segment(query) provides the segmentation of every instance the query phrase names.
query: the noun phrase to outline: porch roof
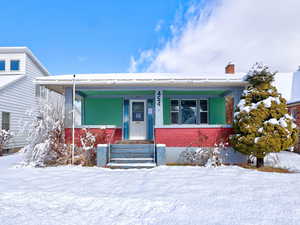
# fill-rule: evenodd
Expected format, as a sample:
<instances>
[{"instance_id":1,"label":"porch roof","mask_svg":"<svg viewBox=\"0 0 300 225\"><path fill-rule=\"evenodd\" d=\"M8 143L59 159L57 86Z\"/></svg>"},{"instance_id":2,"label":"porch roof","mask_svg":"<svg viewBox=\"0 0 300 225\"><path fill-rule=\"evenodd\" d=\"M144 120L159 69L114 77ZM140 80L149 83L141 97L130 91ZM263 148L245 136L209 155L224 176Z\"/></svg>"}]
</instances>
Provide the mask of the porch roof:
<instances>
[{"instance_id":1,"label":"porch roof","mask_svg":"<svg viewBox=\"0 0 300 225\"><path fill-rule=\"evenodd\" d=\"M208 86L213 87L244 87L247 83L244 79L245 73L225 74L195 74L173 73L108 73L106 74L75 74L75 81L77 86L92 87L97 87L101 88L106 87L177 87L204 87ZM73 75L56 75L58 76L40 77L36 78L35 82L48 88L63 93L64 87L73 85Z\"/></svg>"}]
</instances>

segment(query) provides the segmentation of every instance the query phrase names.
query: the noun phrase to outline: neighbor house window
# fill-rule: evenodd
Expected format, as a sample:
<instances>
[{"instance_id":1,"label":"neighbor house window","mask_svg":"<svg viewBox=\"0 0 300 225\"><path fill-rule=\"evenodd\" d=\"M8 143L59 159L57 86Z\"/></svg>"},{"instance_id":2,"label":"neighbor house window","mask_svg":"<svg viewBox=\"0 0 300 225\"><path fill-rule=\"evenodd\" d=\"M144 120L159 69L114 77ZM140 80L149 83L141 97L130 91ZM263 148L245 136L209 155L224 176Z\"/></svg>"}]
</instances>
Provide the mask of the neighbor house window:
<instances>
[{"instance_id":1,"label":"neighbor house window","mask_svg":"<svg viewBox=\"0 0 300 225\"><path fill-rule=\"evenodd\" d=\"M5 60L0 60L0 71L5 71Z\"/></svg>"},{"instance_id":2,"label":"neighbor house window","mask_svg":"<svg viewBox=\"0 0 300 225\"><path fill-rule=\"evenodd\" d=\"M8 112L2 112L2 129L5 130L9 130L10 128L10 113Z\"/></svg>"},{"instance_id":3,"label":"neighbor house window","mask_svg":"<svg viewBox=\"0 0 300 225\"><path fill-rule=\"evenodd\" d=\"M10 67L11 71L18 71L20 68L20 61L18 60L11 60L10 63Z\"/></svg>"},{"instance_id":4,"label":"neighbor house window","mask_svg":"<svg viewBox=\"0 0 300 225\"><path fill-rule=\"evenodd\" d=\"M172 101L171 99L170 109L171 123L174 124L204 124L208 123L208 102L205 98L205 100L201 100L191 99L185 100L173 99Z\"/></svg>"}]
</instances>

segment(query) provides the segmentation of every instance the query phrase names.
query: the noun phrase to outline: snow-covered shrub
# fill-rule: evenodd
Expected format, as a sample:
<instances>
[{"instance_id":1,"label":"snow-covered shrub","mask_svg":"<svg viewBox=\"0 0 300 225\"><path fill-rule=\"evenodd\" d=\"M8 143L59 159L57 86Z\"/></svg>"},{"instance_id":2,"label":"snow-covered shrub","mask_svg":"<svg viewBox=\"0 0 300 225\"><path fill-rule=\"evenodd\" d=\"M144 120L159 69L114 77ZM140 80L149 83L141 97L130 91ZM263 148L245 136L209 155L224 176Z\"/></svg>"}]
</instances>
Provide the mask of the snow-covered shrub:
<instances>
[{"instance_id":1,"label":"snow-covered shrub","mask_svg":"<svg viewBox=\"0 0 300 225\"><path fill-rule=\"evenodd\" d=\"M3 149L4 149L6 145L12 137L13 136L12 132L4 130L0 130L0 156L4 155L3 154Z\"/></svg>"},{"instance_id":2,"label":"snow-covered shrub","mask_svg":"<svg viewBox=\"0 0 300 225\"><path fill-rule=\"evenodd\" d=\"M249 72L246 79L249 83L249 85L242 95L234 116L234 121L233 125L235 132L235 134L231 136L230 142L234 149L240 152L248 155L252 155L256 157L257 167L263 166L263 159L267 153L273 152L277 152L288 149L296 144L298 135L298 131L292 117L289 115L286 101L272 84L275 73L270 72L269 68L257 62Z\"/></svg>"},{"instance_id":3,"label":"snow-covered shrub","mask_svg":"<svg viewBox=\"0 0 300 225\"><path fill-rule=\"evenodd\" d=\"M85 131L81 134L80 139L80 140L82 147L81 149L77 149L78 153L75 156L75 164L78 164L86 166L92 166L96 165L96 152L95 148L96 140L96 136L92 133L86 129L83 130Z\"/></svg>"},{"instance_id":4,"label":"snow-covered shrub","mask_svg":"<svg viewBox=\"0 0 300 225\"><path fill-rule=\"evenodd\" d=\"M54 164L64 164L68 162L70 155L66 149L64 145L64 119L63 98L53 93L49 93L48 99L42 98L39 101L39 105L38 109L31 110L27 114L32 118L31 122L23 123L24 131L28 136L28 145L24 147L25 159L25 164L34 166L41 167Z\"/></svg>"},{"instance_id":5,"label":"snow-covered shrub","mask_svg":"<svg viewBox=\"0 0 300 225\"><path fill-rule=\"evenodd\" d=\"M209 167L213 166L213 167L222 165L222 161L221 151L225 148L225 144L221 143L222 144L215 144L215 147L204 147L192 148L190 147L185 150L180 154L179 158L183 163L188 164L194 165L205 166Z\"/></svg>"}]
</instances>

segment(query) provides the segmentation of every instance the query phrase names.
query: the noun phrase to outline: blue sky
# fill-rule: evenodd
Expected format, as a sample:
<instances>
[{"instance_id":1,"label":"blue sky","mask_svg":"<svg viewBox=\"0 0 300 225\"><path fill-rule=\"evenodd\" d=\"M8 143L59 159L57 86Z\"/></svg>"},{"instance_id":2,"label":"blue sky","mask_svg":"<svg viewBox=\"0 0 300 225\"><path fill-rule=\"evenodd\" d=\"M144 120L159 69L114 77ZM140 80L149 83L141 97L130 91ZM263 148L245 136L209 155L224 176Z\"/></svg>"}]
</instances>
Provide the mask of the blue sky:
<instances>
[{"instance_id":1,"label":"blue sky","mask_svg":"<svg viewBox=\"0 0 300 225\"><path fill-rule=\"evenodd\" d=\"M52 74L83 73L127 72L130 64L130 56L138 57L136 56L145 49L154 49L159 47L166 40L170 37L170 26L173 22L178 9L186 7L187 0L129 0L69 1L56 0L46 1L38 1L29 0L16 2L6 1L1 2L0 27L1 25L0 40L0 46L28 46Z\"/></svg>"}]
</instances>

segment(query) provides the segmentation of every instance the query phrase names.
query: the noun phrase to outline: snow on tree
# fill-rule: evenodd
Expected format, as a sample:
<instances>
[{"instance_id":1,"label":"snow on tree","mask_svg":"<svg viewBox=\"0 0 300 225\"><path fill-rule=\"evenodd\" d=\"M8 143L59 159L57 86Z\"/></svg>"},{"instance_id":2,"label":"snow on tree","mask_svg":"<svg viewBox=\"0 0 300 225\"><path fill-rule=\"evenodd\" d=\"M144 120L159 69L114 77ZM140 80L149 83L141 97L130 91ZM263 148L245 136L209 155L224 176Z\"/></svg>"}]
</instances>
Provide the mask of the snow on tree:
<instances>
[{"instance_id":1,"label":"snow on tree","mask_svg":"<svg viewBox=\"0 0 300 225\"><path fill-rule=\"evenodd\" d=\"M4 155L3 154L3 150L8 143L9 141L13 136L12 132L4 130L0 130L0 156Z\"/></svg>"},{"instance_id":2,"label":"snow on tree","mask_svg":"<svg viewBox=\"0 0 300 225\"><path fill-rule=\"evenodd\" d=\"M47 165L60 163L65 164L64 160L66 160L69 158L68 153L64 145L64 119L63 98L54 93L49 92L47 100L46 98L40 98L38 106L39 104L38 110L34 109L27 113L33 119L29 122L23 124L24 129L28 136L28 145L23 148L25 155L25 164L37 167L42 167Z\"/></svg>"},{"instance_id":3,"label":"snow on tree","mask_svg":"<svg viewBox=\"0 0 300 225\"><path fill-rule=\"evenodd\" d=\"M257 158L256 163L257 167L263 166L264 162L263 160L267 153L274 152L279 152L294 146L297 140L298 131L293 119L288 113L286 101L272 84L275 73L269 71L269 68L261 63L256 63L250 70L247 75L246 79L249 83L249 85L242 95L234 116L234 121L233 126L236 133L230 137L230 143L236 150L242 153L255 156Z\"/></svg>"}]
</instances>

